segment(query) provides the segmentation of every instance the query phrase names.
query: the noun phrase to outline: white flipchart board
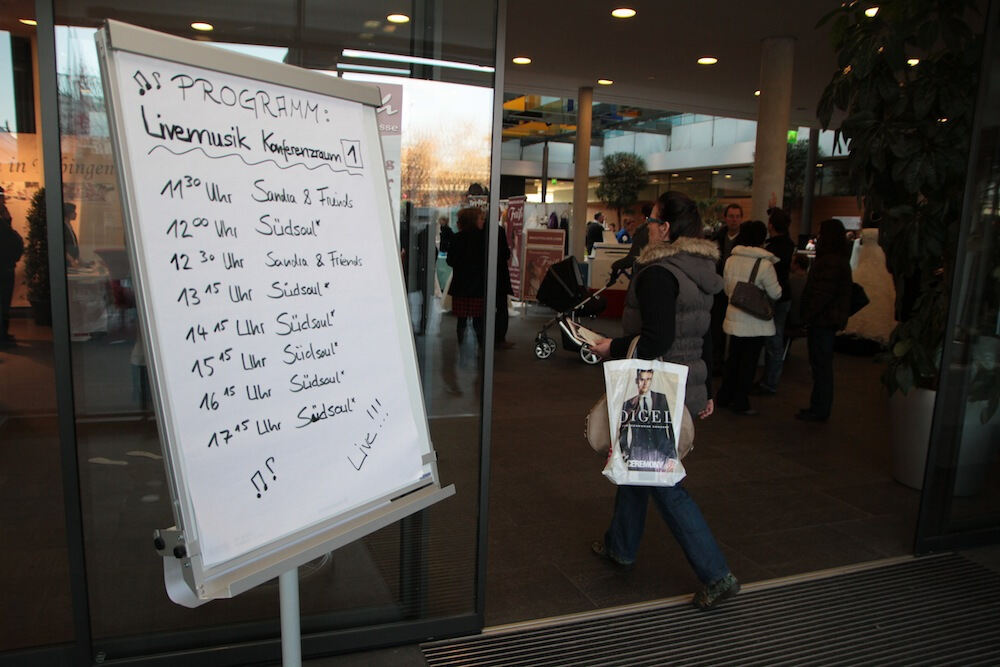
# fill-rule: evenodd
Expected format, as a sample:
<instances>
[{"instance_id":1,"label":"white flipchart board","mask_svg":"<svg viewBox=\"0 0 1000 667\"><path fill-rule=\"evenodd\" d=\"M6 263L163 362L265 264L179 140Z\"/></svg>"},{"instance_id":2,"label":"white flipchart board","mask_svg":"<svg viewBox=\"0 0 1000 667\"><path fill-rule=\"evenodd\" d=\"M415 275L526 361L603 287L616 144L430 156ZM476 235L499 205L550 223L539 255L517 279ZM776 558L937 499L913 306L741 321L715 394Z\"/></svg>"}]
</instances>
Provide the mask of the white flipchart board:
<instances>
[{"instance_id":1,"label":"white flipchart board","mask_svg":"<svg viewBox=\"0 0 1000 667\"><path fill-rule=\"evenodd\" d=\"M455 487L440 488L422 397L375 114L380 99L377 88L243 55L109 20L97 38L127 224L127 234L176 525L157 534L156 545L164 556L167 591L176 602L192 607L209 599L232 596L453 494Z\"/></svg>"}]
</instances>

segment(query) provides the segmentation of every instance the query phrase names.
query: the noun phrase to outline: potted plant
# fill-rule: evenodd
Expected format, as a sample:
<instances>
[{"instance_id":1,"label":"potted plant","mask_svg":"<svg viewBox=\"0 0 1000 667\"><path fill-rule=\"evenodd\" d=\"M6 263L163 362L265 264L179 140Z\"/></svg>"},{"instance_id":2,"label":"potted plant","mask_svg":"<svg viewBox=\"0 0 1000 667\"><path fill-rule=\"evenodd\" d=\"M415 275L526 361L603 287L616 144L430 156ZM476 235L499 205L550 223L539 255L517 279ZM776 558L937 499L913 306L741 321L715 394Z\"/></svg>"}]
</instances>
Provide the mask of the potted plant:
<instances>
[{"instance_id":1,"label":"potted plant","mask_svg":"<svg viewBox=\"0 0 1000 667\"><path fill-rule=\"evenodd\" d=\"M933 394L937 387L960 224L983 38L968 23L979 16L973 0L891 0L876 7L855 1L843 3L820 21L820 25L833 20L833 40L839 66L821 97L817 113L823 126L828 128L835 113L843 114L838 131L849 143L849 175L869 217L879 225L879 240L895 284L897 326L890 338L882 380L896 403L907 399L924 401L923 407L907 408L903 424L912 426L923 413L928 417L922 436L911 436L894 448L894 476L910 486L921 486L926 453L912 442L928 443Z\"/></svg>"},{"instance_id":2,"label":"potted plant","mask_svg":"<svg viewBox=\"0 0 1000 667\"><path fill-rule=\"evenodd\" d=\"M646 164L642 158L630 153L620 152L607 155L603 158L601 176L596 195L607 206L616 210L619 224L622 224L622 211L638 202L639 193L648 183Z\"/></svg>"},{"instance_id":3,"label":"potted plant","mask_svg":"<svg viewBox=\"0 0 1000 667\"><path fill-rule=\"evenodd\" d=\"M44 186L34 193L27 215L28 235L25 251L25 283L28 289L28 299L31 304L36 324L50 326L52 322L51 315L51 303L49 275L47 226Z\"/></svg>"}]
</instances>

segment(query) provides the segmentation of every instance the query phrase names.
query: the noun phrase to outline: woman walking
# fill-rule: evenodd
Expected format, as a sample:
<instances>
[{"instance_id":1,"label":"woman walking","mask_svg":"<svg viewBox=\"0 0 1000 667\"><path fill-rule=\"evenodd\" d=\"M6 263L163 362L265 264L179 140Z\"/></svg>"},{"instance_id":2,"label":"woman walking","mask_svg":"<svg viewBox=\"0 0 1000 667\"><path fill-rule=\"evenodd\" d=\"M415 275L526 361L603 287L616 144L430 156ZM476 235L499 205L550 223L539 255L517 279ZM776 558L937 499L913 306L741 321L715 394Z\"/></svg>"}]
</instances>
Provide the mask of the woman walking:
<instances>
[{"instance_id":1,"label":"woman walking","mask_svg":"<svg viewBox=\"0 0 1000 667\"><path fill-rule=\"evenodd\" d=\"M690 413L704 419L713 413L713 402L710 398L710 314L714 295L722 290L722 280L715 270L719 250L714 242L703 239L702 226L696 203L679 192L667 192L659 197L649 222L649 242L640 255L626 297L623 325L625 336L614 339L603 339L591 348L604 359L625 357L630 341L638 334L637 357L662 360L688 366L685 405ZM698 506L681 484L673 486L618 486L611 524L603 540L592 543L592 552L618 567L632 567L643 532L650 496L704 587L694 596L693 605L703 609L710 608L738 592L740 588Z\"/></svg>"}]
</instances>

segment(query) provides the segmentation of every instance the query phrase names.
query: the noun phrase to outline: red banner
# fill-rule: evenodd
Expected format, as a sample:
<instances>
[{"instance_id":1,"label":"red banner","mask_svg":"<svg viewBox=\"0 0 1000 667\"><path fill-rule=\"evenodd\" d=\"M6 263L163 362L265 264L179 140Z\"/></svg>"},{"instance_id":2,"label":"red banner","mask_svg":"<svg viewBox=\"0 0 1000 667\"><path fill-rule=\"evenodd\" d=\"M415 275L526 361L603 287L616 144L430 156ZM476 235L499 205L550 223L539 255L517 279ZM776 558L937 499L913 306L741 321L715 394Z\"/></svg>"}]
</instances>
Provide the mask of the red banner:
<instances>
[{"instance_id":1,"label":"red banner","mask_svg":"<svg viewBox=\"0 0 1000 667\"><path fill-rule=\"evenodd\" d=\"M507 240L511 255L509 266L510 277L514 299L522 301L522 273L521 269L523 261L523 236L525 205L525 196L517 196L509 198L506 213L506 226Z\"/></svg>"}]
</instances>

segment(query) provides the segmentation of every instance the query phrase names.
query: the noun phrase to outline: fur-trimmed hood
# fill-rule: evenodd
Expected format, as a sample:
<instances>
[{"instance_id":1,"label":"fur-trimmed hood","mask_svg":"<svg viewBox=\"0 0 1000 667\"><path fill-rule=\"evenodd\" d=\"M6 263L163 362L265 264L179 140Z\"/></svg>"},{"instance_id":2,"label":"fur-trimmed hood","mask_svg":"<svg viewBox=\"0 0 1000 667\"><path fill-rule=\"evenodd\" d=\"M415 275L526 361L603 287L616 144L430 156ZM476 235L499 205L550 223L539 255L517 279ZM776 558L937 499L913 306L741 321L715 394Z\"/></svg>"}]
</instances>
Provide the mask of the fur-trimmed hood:
<instances>
[{"instance_id":1,"label":"fur-trimmed hood","mask_svg":"<svg viewBox=\"0 0 1000 667\"><path fill-rule=\"evenodd\" d=\"M717 274L715 268L720 256L718 244L712 240L688 237L681 237L672 242L649 243L641 252L637 261L639 266L663 262L672 264L691 278L703 292L713 295L723 290L723 278Z\"/></svg>"},{"instance_id":2,"label":"fur-trimmed hood","mask_svg":"<svg viewBox=\"0 0 1000 667\"><path fill-rule=\"evenodd\" d=\"M672 242L649 243L641 251L637 261L641 264L649 264L664 258L684 253L708 258L717 263L720 256L717 242L706 239L687 237L681 237Z\"/></svg>"}]
</instances>

